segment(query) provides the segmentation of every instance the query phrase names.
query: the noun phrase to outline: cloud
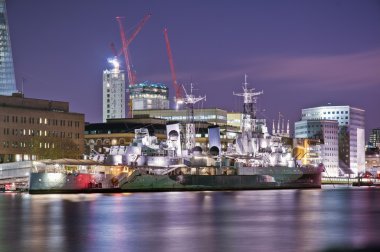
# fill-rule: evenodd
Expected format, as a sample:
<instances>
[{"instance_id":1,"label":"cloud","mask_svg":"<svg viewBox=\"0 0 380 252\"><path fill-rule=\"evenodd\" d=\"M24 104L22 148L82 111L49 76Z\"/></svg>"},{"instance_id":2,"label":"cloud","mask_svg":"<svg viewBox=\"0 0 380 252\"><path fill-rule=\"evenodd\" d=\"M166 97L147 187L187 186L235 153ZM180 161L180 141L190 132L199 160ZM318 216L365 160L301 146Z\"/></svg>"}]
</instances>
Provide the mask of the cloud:
<instances>
[{"instance_id":1,"label":"cloud","mask_svg":"<svg viewBox=\"0 0 380 252\"><path fill-rule=\"evenodd\" d=\"M280 55L272 55L264 57L243 60L240 62L236 62L237 67L229 71L225 71L211 77L214 80L218 80L234 78L242 78L244 73L249 73L255 81L264 81L277 82L298 87L315 88L328 88L331 90L338 90L357 89L365 87L380 85L380 49L376 50L359 53L332 55L310 55L302 56Z\"/></svg>"}]
</instances>

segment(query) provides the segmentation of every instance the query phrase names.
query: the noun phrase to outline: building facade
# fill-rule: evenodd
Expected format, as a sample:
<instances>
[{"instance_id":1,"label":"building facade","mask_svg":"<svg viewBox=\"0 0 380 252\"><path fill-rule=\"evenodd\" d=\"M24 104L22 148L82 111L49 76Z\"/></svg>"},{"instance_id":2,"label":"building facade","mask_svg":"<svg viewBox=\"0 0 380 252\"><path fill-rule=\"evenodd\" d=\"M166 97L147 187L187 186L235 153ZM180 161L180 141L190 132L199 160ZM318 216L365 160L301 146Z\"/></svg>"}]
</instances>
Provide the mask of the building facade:
<instances>
[{"instance_id":1,"label":"building facade","mask_svg":"<svg viewBox=\"0 0 380 252\"><path fill-rule=\"evenodd\" d=\"M135 129L147 128L150 135L155 135L160 142L167 139L166 125L170 122L164 119L143 117L141 118L109 119L106 123L99 123L87 124L85 127L85 153L89 155L93 151L100 153L105 153L107 149L113 146L126 146L131 144L135 136ZM211 125L206 122L201 122L196 124L195 145L200 147L205 151L209 146L209 142L208 129ZM226 150L227 146L233 143L236 137L237 131L232 131L226 126L220 128L221 140L221 149ZM181 134L184 134L186 125L180 124L180 130ZM184 148L185 143L184 140L182 143Z\"/></svg>"},{"instance_id":2,"label":"building facade","mask_svg":"<svg viewBox=\"0 0 380 252\"><path fill-rule=\"evenodd\" d=\"M123 119L110 119L105 123L95 123L89 124L85 126L84 136L85 140L85 154L90 155L92 150L99 153L103 153L107 150L104 148L109 148L112 146L126 146L132 143L135 135L135 129L144 128L148 128L150 135L154 135L160 140L166 139L166 120L161 119L149 118L125 118Z\"/></svg>"},{"instance_id":3,"label":"building facade","mask_svg":"<svg viewBox=\"0 0 380 252\"><path fill-rule=\"evenodd\" d=\"M164 119L169 121L173 121L186 122L188 119L189 121L188 112L186 109L175 110L171 109L165 109L161 110L140 110L134 111L134 116L138 117L139 116L148 116L154 118L159 118ZM211 109L194 109L194 122L206 122L211 124L220 125L227 125L227 111L216 108Z\"/></svg>"},{"instance_id":4,"label":"building facade","mask_svg":"<svg viewBox=\"0 0 380 252\"><path fill-rule=\"evenodd\" d=\"M111 70L104 70L103 73L103 122L107 122L107 119L120 118L125 118L126 114L126 100L125 75L124 71L120 70L119 66L117 61L112 61L115 67Z\"/></svg>"},{"instance_id":5,"label":"building facade","mask_svg":"<svg viewBox=\"0 0 380 252\"><path fill-rule=\"evenodd\" d=\"M302 120L334 120L338 122L339 128L339 167L347 174L352 173L356 175L365 171L365 111L361 109L348 106L323 106L311 108L302 109Z\"/></svg>"},{"instance_id":6,"label":"building facade","mask_svg":"<svg viewBox=\"0 0 380 252\"><path fill-rule=\"evenodd\" d=\"M129 97L132 102L132 107L133 111L140 110L152 110L169 109L169 91L167 86L163 84L159 83L151 83L145 82L129 86Z\"/></svg>"},{"instance_id":7,"label":"building facade","mask_svg":"<svg viewBox=\"0 0 380 252\"><path fill-rule=\"evenodd\" d=\"M0 95L11 95L16 92L17 92L15 78L13 60L11 46L6 9L6 5L5 0L0 0Z\"/></svg>"},{"instance_id":8,"label":"building facade","mask_svg":"<svg viewBox=\"0 0 380 252\"><path fill-rule=\"evenodd\" d=\"M238 128L240 128L243 120L243 113L237 112L227 112L227 125L232 126Z\"/></svg>"},{"instance_id":9,"label":"building facade","mask_svg":"<svg viewBox=\"0 0 380 252\"><path fill-rule=\"evenodd\" d=\"M369 139L369 140L371 147L375 147L380 148L380 128L374 128L376 129L372 129Z\"/></svg>"},{"instance_id":10,"label":"building facade","mask_svg":"<svg viewBox=\"0 0 380 252\"><path fill-rule=\"evenodd\" d=\"M69 112L69 104L65 102L26 98L19 94L11 96L0 96L0 163L7 162L33 160L36 158L33 152L37 149L42 152L55 148L58 152L60 147L52 139L62 142L66 140L72 141L78 147L78 153L83 153L84 149L84 140L83 136L84 128L84 115L79 113L73 113ZM38 139L38 146L37 144L36 139Z\"/></svg>"},{"instance_id":11,"label":"building facade","mask_svg":"<svg viewBox=\"0 0 380 252\"><path fill-rule=\"evenodd\" d=\"M340 175L339 162L339 152L338 135L339 129L338 122L334 120L304 120L295 122L295 139L320 139L320 151L319 155L323 164L324 164L326 170L325 175L328 176L336 177Z\"/></svg>"}]
</instances>

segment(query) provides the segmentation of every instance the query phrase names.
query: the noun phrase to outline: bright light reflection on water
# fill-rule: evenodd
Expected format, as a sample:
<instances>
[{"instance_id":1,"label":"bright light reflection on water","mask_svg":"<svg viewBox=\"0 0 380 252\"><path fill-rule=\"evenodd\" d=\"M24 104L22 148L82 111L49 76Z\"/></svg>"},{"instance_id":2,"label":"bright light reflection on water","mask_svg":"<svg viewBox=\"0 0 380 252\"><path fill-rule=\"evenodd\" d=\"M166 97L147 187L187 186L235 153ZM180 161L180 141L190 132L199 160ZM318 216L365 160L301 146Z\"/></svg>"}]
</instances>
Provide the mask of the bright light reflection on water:
<instances>
[{"instance_id":1,"label":"bright light reflection on water","mask_svg":"<svg viewBox=\"0 0 380 252\"><path fill-rule=\"evenodd\" d=\"M0 193L0 251L170 251L323 251L327 248L336 247L357 248L380 244L380 189L364 188L353 189L289 190L206 192L131 193L116 194L36 195L9 193Z\"/></svg>"}]
</instances>

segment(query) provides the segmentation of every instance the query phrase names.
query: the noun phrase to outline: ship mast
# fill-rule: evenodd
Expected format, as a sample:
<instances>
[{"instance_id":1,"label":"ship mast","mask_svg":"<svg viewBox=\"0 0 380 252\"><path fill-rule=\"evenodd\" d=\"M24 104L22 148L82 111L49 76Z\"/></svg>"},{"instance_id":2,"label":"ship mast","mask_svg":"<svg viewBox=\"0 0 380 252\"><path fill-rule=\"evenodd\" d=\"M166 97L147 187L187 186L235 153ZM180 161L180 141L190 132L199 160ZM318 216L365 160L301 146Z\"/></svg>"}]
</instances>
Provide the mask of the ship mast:
<instances>
[{"instance_id":1,"label":"ship mast","mask_svg":"<svg viewBox=\"0 0 380 252\"><path fill-rule=\"evenodd\" d=\"M205 100L206 100L206 96L202 97L201 96L197 97L196 98L193 94L193 85L191 82L190 87L190 91L189 95L184 87L183 88L185 93L185 97L183 101L186 105L187 109L187 113L186 134L186 148L189 152L190 151L195 147L195 134L194 113L194 104L200 101Z\"/></svg>"},{"instance_id":2,"label":"ship mast","mask_svg":"<svg viewBox=\"0 0 380 252\"><path fill-rule=\"evenodd\" d=\"M253 128L253 120L251 119L256 119L256 114L257 110L256 108L257 96L263 94L263 91L258 92L254 92L255 88L248 88L247 85L248 85L247 80L247 74L245 74L245 80L243 84L243 93L237 93L233 92L233 95L237 96L241 96L244 97L243 114L242 128L242 132L248 132L248 131L252 132Z\"/></svg>"}]
</instances>

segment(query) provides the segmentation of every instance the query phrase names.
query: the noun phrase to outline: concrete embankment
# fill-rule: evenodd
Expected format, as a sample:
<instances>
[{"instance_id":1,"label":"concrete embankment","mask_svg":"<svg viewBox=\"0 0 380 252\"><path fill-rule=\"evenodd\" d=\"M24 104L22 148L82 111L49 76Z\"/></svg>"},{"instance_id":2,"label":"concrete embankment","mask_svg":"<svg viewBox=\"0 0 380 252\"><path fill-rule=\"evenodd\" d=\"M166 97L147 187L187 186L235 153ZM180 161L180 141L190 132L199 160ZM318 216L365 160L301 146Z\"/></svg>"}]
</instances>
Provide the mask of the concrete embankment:
<instances>
[{"instance_id":1,"label":"concrete embankment","mask_svg":"<svg viewBox=\"0 0 380 252\"><path fill-rule=\"evenodd\" d=\"M364 178L360 178L360 182L358 178L338 177L323 177L322 180L322 185L326 185L333 184L339 185L362 186L380 186L380 179Z\"/></svg>"}]
</instances>

